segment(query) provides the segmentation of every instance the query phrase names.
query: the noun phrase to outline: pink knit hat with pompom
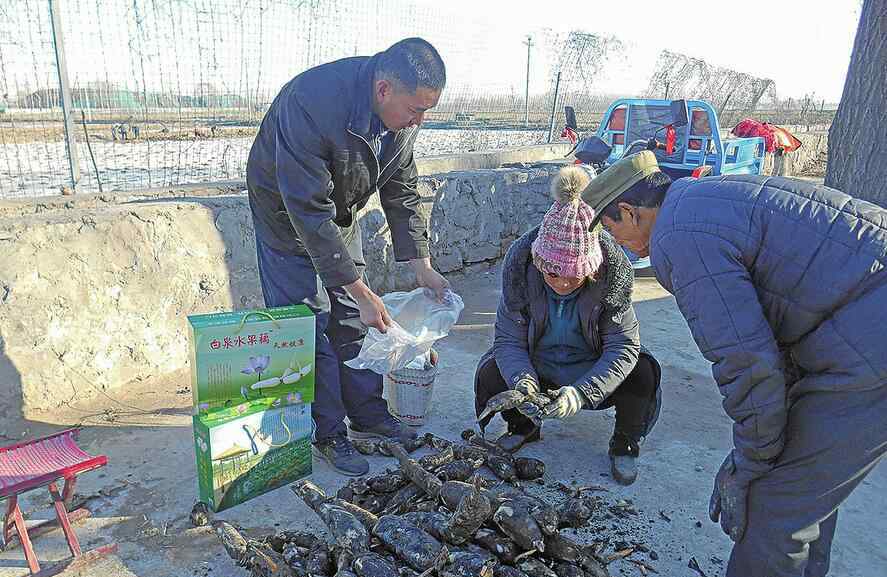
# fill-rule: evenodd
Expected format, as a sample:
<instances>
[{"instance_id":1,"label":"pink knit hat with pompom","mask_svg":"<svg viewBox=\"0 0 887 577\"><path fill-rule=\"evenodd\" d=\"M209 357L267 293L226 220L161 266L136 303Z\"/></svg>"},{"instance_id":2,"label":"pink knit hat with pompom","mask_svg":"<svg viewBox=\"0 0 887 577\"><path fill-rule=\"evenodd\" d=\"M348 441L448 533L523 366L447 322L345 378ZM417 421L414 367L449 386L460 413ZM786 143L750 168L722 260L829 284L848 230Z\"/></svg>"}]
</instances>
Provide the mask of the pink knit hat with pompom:
<instances>
[{"instance_id":1,"label":"pink knit hat with pompom","mask_svg":"<svg viewBox=\"0 0 887 577\"><path fill-rule=\"evenodd\" d=\"M595 216L595 211L581 199L580 194L593 178L586 169L577 165L562 168L553 180L551 186L551 193L555 201L543 218L537 237L533 242L531 250L535 263L546 273L556 274L561 277L584 278L595 275L602 262L603 258L597 233L591 229Z\"/></svg>"}]
</instances>

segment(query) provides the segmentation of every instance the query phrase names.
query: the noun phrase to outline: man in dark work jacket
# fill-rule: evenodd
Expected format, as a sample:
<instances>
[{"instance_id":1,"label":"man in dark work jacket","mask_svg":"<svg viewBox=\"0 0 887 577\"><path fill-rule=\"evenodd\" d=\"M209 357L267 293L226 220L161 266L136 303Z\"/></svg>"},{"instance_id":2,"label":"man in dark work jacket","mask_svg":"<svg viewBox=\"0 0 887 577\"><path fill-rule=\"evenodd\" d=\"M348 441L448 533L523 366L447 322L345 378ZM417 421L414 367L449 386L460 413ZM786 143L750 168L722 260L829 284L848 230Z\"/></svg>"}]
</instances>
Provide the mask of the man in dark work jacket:
<instances>
[{"instance_id":1,"label":"man in dark work jacket","mask_svg":"<svg viewBox=\"0 0 887 577\"><path fill-rule=\"evenodd\" d=\"M264 118L247 163L247 186L256 235L258 268L266 307L305 303L316 315L316 391L312 414L315 423L314 452L343 474L357 476L367 473L369 463L354 450L349 438L400 438L408 434L388 412L382 393L381 376L368 370L353 370L342 363L358 354L368 326L384 332L391 321L380 298L365 283L361 236L356 214L377 191L391 232L396 261L410 261L420 286L429 287L441 298L448 282L430 266L428 228L418 210L417 173L412 147L426 111L437 104L445 84L445 66L434 46L419 38L408 38L373 56L348 58L321 65L299 74L283 87ZM347 430L343 418L350 418Z\"/></svg>"}]
</instances>

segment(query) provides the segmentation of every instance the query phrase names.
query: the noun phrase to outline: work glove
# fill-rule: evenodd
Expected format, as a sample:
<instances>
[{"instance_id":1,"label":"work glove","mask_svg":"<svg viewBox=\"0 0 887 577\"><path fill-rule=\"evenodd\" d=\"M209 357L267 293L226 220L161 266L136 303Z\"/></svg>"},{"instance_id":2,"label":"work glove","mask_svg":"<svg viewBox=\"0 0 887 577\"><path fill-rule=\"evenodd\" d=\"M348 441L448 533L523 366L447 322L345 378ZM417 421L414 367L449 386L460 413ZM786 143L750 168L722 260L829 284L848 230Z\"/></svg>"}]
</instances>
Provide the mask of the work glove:
<instances>
[{"instance_id":1,"label":"work glove","mask_svg":"<svg viewBox=\"0 0 887 577\"><path fill-rule=\"evenodd\" d=\"M554 418L561 419L571 417L580 411L584 406L586 401L582 392L576 386L563 386L556 391L557 395L552 402L544 406L542 410L542 418Z\"/></svg>"},{"instance_id":2,"label":"work glove","mask_svg":"<svg viewBox=\"0 0 887 577\"><path fill-rule=\"evenodd\" d=\"M743 537L747 522L747 504L749 488L752 482L763 475L765 471L751 471L744 467L737 467L736 460L741 460L741 456L737 457L735 449L727 455L716 476L709 506L709 514L712 522L720 522L722 529L734 542L738 543Z\"/></svg>"},{"instance_id":3,"label":"work glove","mask_svg":"<svg viewBox=\"0 0 887 577\"><path fill-rule=\"evenodd\" d=\"M517 382L514 387L514 390L521 392L525 395L536 394L540 393L540 387L536 380L529 376L522 376Z\"/></svg>"}]
</instances>

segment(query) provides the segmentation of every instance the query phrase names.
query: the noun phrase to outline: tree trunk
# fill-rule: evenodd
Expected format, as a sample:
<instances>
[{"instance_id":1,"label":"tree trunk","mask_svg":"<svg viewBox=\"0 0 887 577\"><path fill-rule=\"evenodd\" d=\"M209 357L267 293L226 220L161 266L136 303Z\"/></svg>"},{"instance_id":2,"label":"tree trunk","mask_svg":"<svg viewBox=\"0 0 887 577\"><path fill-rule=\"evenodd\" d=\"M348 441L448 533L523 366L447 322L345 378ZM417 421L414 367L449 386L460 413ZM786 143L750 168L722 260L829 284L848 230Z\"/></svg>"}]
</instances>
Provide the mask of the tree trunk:
<instances>
[{"instance_id":1,"label":"tree trunk","mask_svg":"<svg viewBox=\"0 0 887 577\"><path fill-rule=\"evenodd\" d=\"M828 143L828 162L825 184L853 196L887 207L887 88L887 0L864 0L862 11L841 101L829 132Z\"/></svg>"}]
</instances>

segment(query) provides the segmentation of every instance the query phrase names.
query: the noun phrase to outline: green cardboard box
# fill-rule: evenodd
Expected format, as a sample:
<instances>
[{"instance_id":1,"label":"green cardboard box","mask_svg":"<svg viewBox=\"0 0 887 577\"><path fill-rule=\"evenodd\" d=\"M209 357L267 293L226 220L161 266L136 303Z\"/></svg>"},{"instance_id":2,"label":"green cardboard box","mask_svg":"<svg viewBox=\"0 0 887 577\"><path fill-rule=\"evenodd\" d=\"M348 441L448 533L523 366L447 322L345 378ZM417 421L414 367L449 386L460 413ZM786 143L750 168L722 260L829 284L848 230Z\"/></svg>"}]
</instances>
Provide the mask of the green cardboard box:
<instances>
[{"instance_id":1,"label":"green cardboard box","mask_svg":"<svg viewBox=\"0 0 887 577\"><path fill-rule=\"evenodd\" d=\"M310 309L305 304L285 307L196 315L188 316L191 331L190 348L194 414L204 415L217 410L232 411L240 405L263 404L268 399L281 399L283 404L311 403L314 399L315 367L315 319Z\"/></svg>"},{"instance_id":2,"label":"green cardboard box","mask_svg":"<svg viewBox=\"0 0 887 577\"><path fill-rule=\"evenodd\" d=\"M216 511L226 509L312 473L311 437L312 425L310 403L283 406L259 411L236 418L216 418L216 414L193 416L193 424L200 500Z\"/></svg>"}]
</instances>

